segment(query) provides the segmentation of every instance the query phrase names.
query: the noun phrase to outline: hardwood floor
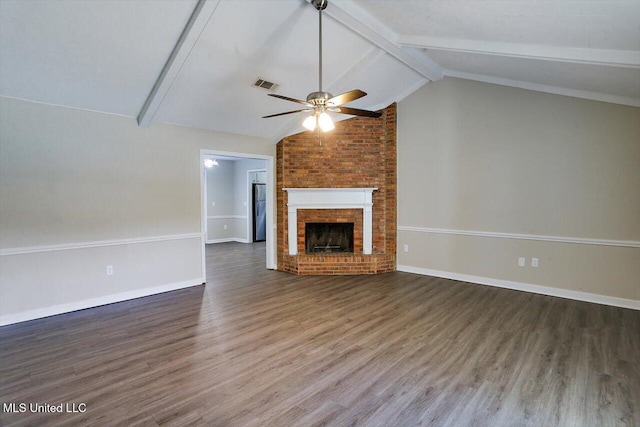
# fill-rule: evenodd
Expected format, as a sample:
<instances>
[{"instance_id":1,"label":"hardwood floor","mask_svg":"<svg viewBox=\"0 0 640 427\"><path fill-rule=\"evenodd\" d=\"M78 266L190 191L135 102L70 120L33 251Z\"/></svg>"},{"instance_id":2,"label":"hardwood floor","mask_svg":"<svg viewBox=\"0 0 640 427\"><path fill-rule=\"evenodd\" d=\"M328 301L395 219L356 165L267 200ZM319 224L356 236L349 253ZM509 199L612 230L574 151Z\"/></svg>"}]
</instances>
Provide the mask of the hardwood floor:
<instances>
[{"instance_id":1,"label":"hardwood floor","mask_svg":"<svg viewBox=\"0 0 640 427\"><path fill-rule=\"evenodd\" d=\"M178 291L0 328L0 402L7 403L87 404L85 413L0 413L0 425L154 425L287 426L291 425L442 426L640 426L640 312L397 272L374 276L330 277L301 277L264 269L265 244L215 244L207 249L208 285Z\"/></svg>"}]
</instances>

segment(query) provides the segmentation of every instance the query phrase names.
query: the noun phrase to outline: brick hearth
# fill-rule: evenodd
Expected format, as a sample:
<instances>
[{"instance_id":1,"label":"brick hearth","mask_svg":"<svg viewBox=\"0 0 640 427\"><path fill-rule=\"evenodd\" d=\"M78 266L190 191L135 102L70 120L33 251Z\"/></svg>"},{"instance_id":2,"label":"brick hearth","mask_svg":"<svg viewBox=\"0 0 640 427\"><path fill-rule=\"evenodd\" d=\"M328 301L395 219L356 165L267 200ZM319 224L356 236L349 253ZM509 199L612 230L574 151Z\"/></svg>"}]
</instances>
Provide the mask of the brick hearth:
<instances>
[{"instance_id":1,"label":"brick hearth","mask_svg":"<svg viewBox=\"0 0 640 427\"><path fill-rule=\"evenodd\" d=\"M278 270L299 274L374 274L395 270L396 228L396 103L382 110L383 114L379 119L357 117L336 123L335 130L318 136L316 132L305 132L282 139L277 146L277 211L278 231L277 236L278 258ZM287 193L283 188L375 188L373 200L372 254L363 254L363 209L299 209L297 221L297 255L289 255ZM354 222L354 253L305 253L304 232L306 222Z\"/></svg>"}]
</instances>

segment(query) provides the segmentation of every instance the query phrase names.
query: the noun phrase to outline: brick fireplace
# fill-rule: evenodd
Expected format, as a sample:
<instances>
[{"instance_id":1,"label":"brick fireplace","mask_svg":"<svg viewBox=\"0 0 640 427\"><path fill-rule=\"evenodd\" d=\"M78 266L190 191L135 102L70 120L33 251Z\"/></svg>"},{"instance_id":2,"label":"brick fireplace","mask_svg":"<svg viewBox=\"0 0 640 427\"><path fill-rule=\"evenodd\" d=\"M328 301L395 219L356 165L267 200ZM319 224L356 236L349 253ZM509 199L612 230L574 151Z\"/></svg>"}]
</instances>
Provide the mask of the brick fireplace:
<instances>
[{"instance_id":1,"label":"brick fireplace","mask_svg":"<svg viewBox=\"0 0 640 427\"><path fill-rule=\"evenodd\" d=\"M277 146L277 173L278 269L297 274L374 274L395 270L396 229L396 104L386 108L378 119L356 117L336 123L336 129L319 137L316 132L305 132L282 139ZM336 237L332 237L309 252L305 238L308 224L353 224L353 252L336 249L342 244L336 242Z\"/></svg>"}]
</instances>

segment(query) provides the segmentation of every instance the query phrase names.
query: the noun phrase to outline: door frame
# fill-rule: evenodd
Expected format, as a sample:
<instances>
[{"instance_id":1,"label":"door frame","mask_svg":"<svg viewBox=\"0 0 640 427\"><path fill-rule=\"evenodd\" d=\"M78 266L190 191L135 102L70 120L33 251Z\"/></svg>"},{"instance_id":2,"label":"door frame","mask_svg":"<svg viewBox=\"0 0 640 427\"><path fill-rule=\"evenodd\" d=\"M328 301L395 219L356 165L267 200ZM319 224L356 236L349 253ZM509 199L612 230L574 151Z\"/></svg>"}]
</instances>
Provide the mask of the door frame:
<instances>
[{"instance_id":1,"label":"door frame","mask_svg":"<svg viewBox=\"0 0 640 427\"><path fill-rule=\"evenodd\" d=\"M275 187L274 156L232 152L219 150L205 149L200 149L199 161L201 200L201 236L202 260L201 259L203 277L206 281L206 262L205 258L206 240L206 203L206 186L204 160L206 156L218 156L235 157L245 159L257 159L266 161L266 168L261 170L266 170L266 269L277 269L276 252L276 225L274 217L275 209L274 200L275 202L274 191ZM247 203L248 213L250 203Z\"/></svg>"}]
</instances>

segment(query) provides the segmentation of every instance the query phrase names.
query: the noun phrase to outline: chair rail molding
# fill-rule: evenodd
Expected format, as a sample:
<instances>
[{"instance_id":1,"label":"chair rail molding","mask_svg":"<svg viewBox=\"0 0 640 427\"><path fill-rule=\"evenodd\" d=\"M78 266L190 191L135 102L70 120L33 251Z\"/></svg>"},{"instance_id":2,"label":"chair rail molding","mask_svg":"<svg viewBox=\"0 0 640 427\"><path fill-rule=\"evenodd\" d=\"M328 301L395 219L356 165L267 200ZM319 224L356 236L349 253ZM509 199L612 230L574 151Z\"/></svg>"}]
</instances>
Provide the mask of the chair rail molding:
<instances>
[{"instance_id":1,"label":"chair rail molding","mask_svg":"<svg viewBox=\"0 0 640 427\"><path fill-rule=\"evenodd\" d=\"M191 233L170 235L153 236L134 238L109 240L93 241L79 242L51 245L11 248L4 249L0 250L0 256L6 256L27 254L45 252L91 248L144 243L189 239L203 239L203 234L199 232L195 233Z\"/></svg>"},{"instance_id":2,"label":"chair rail molding","mask_svg":"<svg viewBox=\"0 0 640 427\"><path fill-rule=\"evenodd\" d=\"M404 231L425 233L434 234L445 234L506 239L525 240L564 243L622 247L640 248L640 241L586 238L559 236L537 235L511 233L478 231L420 227L407 226L397 226L398 231Z\"/></svg>"}]
</instances>

